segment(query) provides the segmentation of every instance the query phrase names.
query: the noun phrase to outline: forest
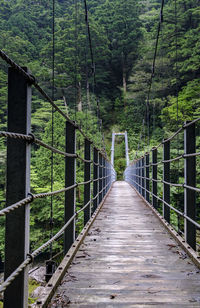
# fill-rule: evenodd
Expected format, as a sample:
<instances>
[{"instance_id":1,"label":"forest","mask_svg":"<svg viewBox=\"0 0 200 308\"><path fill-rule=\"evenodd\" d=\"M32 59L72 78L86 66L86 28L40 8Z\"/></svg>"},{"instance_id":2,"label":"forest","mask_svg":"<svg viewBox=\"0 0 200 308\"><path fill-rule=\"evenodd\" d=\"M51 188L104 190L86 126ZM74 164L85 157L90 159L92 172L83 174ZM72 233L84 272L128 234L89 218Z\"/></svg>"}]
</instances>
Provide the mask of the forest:
<instances>
[{"instance_id":1,"label":"forest","mask_svg":"<svg viewBox=\"0 0 200 308\"><path fill-rule=\"evenodd\" d=\"M89 137L95 139L95 144L107 152L109 158L110 152L112 132L127 131L131 160L147 151L177 130L186 121L200 117L200 8L198 0L165 0L163 16L160 16L161 0L88 0L88 17L91 34L91 42L89 41L85 18L84 2L80 0L56 0L55 5L55 44L54 57L55 62L54 101L72 120L76 120ZM51 0L0 0L0 48L21 66L27 66L48 94L52 95L52 22L53 14ZM50 191L51 179L50 153L36 146L32 149L31 172L31 190L35 193ZM50 144L52 131L51 106L33 89L32 110L32 130L37 137ZM33 206L31 220L31 244L33 249L44 241L43 227L49 230L49 200L42 200ZM0 59L0 130L7 130L7 65ZM4 207L5 193L6 141L0 138L0 207ZM122 179L125 163L124 140L118 137L115 151L115 167L118 174L118 179ZM55 155L54 164L54 189L61 189L64 184L64 161ZM58 116L54 119L54 138L56 146L62 149L64 145L64 120ZM54 197L57 205L54 211L54 228L58 228L62 220L63 196ZM159 19L162 19L154 72L152 68ZM83 153L83 137L78 135L78 152ZM78 181L83 179L83 164L78 163ZM82 204L82 190L77 190L77 206ZM180 148L178 139L173 146L174 153ZM94 62L92 64L90 42L92 46ZM4 230L0 229L0 238L2 238ZM0 250L3 251L3 243L0 243ZM200 139L196 139L199 147Z\"/></svg>"}]
</instances>

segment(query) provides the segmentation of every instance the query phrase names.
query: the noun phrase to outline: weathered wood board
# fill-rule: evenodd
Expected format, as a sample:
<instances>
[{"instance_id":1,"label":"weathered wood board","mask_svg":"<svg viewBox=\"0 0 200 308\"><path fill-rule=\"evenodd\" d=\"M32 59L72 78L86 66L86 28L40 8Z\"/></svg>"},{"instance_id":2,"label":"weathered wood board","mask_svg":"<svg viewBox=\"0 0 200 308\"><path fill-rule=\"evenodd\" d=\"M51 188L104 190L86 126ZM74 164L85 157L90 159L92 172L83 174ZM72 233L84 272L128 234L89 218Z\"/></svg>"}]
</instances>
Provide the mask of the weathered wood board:
<instances>
[{"instance_id":1,"label":"weathered wood board","mask_svg":"<svg viewBox=\"0 0 200 308\"><path fill-rule=\"evenodd\" d=\"M159 221L131 187L125 182L115 182L113 187L105 203L94 224L71 265L49 306L59 308L68 307L72 308L79 307L91 308L100 307L149 307L153 306L162 307L200 307L200 274L199 270L192 262Z\"/></svg>"}]
</instances>

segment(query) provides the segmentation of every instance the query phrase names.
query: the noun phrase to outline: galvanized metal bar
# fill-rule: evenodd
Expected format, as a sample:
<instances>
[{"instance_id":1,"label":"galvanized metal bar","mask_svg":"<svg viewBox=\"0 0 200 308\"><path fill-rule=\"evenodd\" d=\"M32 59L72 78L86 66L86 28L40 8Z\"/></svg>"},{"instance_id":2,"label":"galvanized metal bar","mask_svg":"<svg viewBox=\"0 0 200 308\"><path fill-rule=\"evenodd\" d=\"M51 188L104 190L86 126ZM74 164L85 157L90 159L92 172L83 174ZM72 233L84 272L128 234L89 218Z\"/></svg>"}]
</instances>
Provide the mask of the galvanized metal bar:
<instances>
[{"instance_id":1,"label":"galvanized metal bar","mask_svg":"<svg viewBox=\"0 0 200 308\"><path fill-rule=\"evenodd\" d=\"M93 211L95 211L97 209L99 196L97 195L98 193L98 188L99 184L97 180L99 176L99 167L98 169L99 158L98 151L94 146L93 151L93 162L94 160L93 169L93 180L96 180L93 183L93 198L96 198L93 201Z\"/></svg>"},{"instance_id":2,"label":"galvanized metal bar","mask_svg":"<svg viewBox=\"0 0 200 308\"><path fill-rule=\"evenodd\" d=\"M156 195L157 197L157 181L156 183L157 177L157 165L154 164L157 164L157 148L153 148L152 151L152 164L153 162L152 171L152 194L153 192L152 203L153 207L157 208L158 203L157 200Z\"/></svg>"},{"instance_id":3,"label":"galvanized metal bar","mask_svg":"<svg viewBox=\"0 0 200 308\"><path fill-rule=\"evenodd\" d=\"M91 159L91 142L87 139L85 139L84 150L84 156L85 160L90 161ZM91 191L91 183L88 183L84 185L84 205L85 205L90 201ZM86 182L91 180L91 166L90 162L85 162L84 165L84 181ZM91 216L91 204L85 208L84 213L84 224L85 226Z\"/></svg>"},{"instance_id":4,"label":"galvanized metal bar","mask_svg":"<svg viewBox=\"0 0 200 308\"><path fill-rule=\"evenodd\" d=\"M65 186L68 187L74 185L76 182L76 158L72 157L66 157L65 162ZM76 208L76 188L70 190L65 192L65 223L75 214ZM71 122L66 122L66 152L68 153L75 154L76 152L76 129L73 124L69 123ZM66 254L68 250L69 250L75 239L75 218L70 224L65 231L64 236L64 253Z\"/></svg>"},{"instance_id":5,"label":"galvanized metal bar","mask_svg":"<svg viewBox=\"0 0 200 308\"><path fill-rule=\"evenodd\" d=\"M144 167L144 157L142 157L141 162L142 170L141 168L141 172L142 180L141 178L142 186L142 195L144 198L145 194L145 181L144 177L145 175L144 170L145 172Z\"/></svg>"},{"instance_id":6,"label":"galvanized metal bar","mask_svg":"<svg viewBox=\"0 0 200 308\"><path fill-rule=\"evenodd\" d=\"M196 185L196 157L192 156L194 157L186 157L184 161L184 170L185 184L189 186L195 187ZM196 192L185 187L184 190L184 210L185 214L194 220L196 220ZM186 126L184 130L184 153L186 154L195 153L196 151L196 140L195 123L188 126ZM195 225L191 223L191 222L185 219L185 226L184 230L185 234L185 238L188 244L195 250L196 250L196 229ZM189 122L184 123L187 125Z\"/></svg>"},{"instance_id":7,"label":"galvanized metal bar","mask_svg":"<svg viewBox=\"0 0 200 308\"><path fill-rule=\"evenodd\" d=\"M7 139L7 173L6 196L6 207L26 197L30 189L30 144L23 140ZM29 205L24 206L6 215L5 249L5 270L4 279L6 280L9 276L26 258L29 251ZM24 134L29 134L31 131L31 88L24 76L14 69L9 67L8 74L8 131ZM28 267L20 273L6 290L4 296L4 308L10 308L17 307L24 308L28 306ZM27 72L28 72L27 68L22 68Z\"/></svg>"},{"instance_id":8,"label":"galvanized metal bar","mask_svg":"<svg viewBox=\"0 0 200 308\"><path fill-rule=\"evenodd\" d=\"M148 203L150 201L149 196L149 153L146 153L145 156L145 198Z\"/></svg>"},{"instance_id":9,"label":"galvanized metal bar","mask_svg":"<svg viewBox=\"0 0 200 308\"><path fill-rule=\"evenodd\" d=\"M164 162L163 165L163 180L167 182L170 182L170 162ZM165 161L170 160L170 141L168 141L163 143L163 160ZM169 204L170 204L170 185L169 185L165 183L163 185L163 200ZM163 204L163 216L168 223L170 223L170 209L164 202Z\"/></svg>"}]
</instances>

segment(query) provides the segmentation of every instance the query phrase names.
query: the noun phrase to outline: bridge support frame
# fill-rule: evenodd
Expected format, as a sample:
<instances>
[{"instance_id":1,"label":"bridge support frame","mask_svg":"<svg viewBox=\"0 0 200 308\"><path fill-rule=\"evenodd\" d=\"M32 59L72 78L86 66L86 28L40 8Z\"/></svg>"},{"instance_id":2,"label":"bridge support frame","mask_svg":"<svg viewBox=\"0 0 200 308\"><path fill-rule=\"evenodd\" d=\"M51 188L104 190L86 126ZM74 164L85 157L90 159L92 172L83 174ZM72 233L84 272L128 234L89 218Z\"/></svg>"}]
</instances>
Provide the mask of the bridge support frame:
<instances>
[{"instance_id":1,"label":"bridge support frame","mask_svg":"<svg viewBox=\"0 0 200 308\"><path fill-rule=\"evenodd\" d=\"M189 186L196 187L196 158L197 157L194 156L190 157L185 157L184 164L185 164L184 169L185 184ZM184 211L187 216L194 220L196 220L196 192L193 190L189 189L185 187L184 190ZM187 127L185 127L184 134L184 153L187 154L195 153L196 151L196 142L195 123ZM196 249L196 226L186 219L185 220L185 227L184 225L185 237L186 241L195 251ZM188 122L184 123L187 124Z\"/></svg>"},{"instance_id":2,"label":"bridge support frame","mask_svg":"<svg viewBox=\"0 0 200 308\"><path fill-rule=\"evenodd\" d=\"M125 133L117 133L113 132L112 135L112 139L111 154L111 163L114 167L114 150L115 140L115 136L124 136L125 140L125 147L126 161L126 165L128 168L129 164L129 155L128 142L128 138L127 131L123 132Z\"/></svg>"},{"instance_id":3,"label":"bridge support frame","mask_svg":"<svg viewBox=\"0 0 200 308\"><path fill-rule=\"evenodd\" d=\"M7 175L6 194L7 206L27 197L27 195L30 191L30 144L23 140L8 139L7 144ZM29 252L29 215L30 209L28 204L7 214L6 219L5 246L5 279L26 259ZM24 134L29 134L31 131L31 87L27 82L23 75L13 68L9 68L8 75L8 131ZM10 308L17 307L24 308L28 306L28 267L26 267L7 288L4 294L4 308ZM27 72L27 68L22 68Z\"/></svg>"},{"instance_id":4,"label":"bridge support frame","mask_svg":"<svg viewBox=\"0 0 200 308\"><path fill-rule=\"evenodd\" d=\"M65 162L65 187L73 186L76 182L76 158L74 157L66 157ZM76 188L71 189L65 192L65 223L75 214L76 208ZM76 152L76 128L71 123L67 121L66 124L66 152L71 154L75 154ZM75 240L75 218L69 225L66 229L64 235L64 253L66 254Z\"/></svg>"},{"instance_id":5,"label":"bridge support frame","mask_svg":"<svg viewBox=\"0 0 200 308\"><path fill-rule=\"evenodd\" d=\"M170 162L164 162L163 165L163 180L166 182L170 182ZM163 145L163 160L165 161L170 160L170 141L165 141ZM165 183L163 185L163 199L166 203L170 204L170 185ZM170 209L167 205L163 203L163 216L168 223L170 223Z\"/></svg>"}]
</instances>

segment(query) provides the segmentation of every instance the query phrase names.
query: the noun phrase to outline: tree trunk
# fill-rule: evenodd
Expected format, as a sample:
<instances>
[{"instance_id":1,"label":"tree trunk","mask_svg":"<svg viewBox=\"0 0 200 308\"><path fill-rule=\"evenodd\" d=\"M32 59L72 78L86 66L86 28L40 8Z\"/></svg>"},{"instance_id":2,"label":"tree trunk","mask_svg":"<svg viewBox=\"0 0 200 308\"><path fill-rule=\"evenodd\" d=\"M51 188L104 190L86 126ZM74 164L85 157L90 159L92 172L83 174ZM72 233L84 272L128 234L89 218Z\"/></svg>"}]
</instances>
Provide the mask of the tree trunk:
<instances>
[{"instance_id":1,"label":"tree trunk","mask_svg":"<svg viewBox=\"0 0 200 308\"><path fill-rule=\"evenodd\" d=\"M77 101L78 111L81 112L82 110L82 97L81 93L82 95L81 90L81 82L79 82L77 86L77 95L78 93L77 97Z\"/></svg>"},{"instance_id":2,"label":"tree trunk","mask_svg":"<svg viewBox=\"0 0 200 308\"><path fill-rule=\"evenodd\" d=\"M123 95L124 107L126 107L126 98L127 88L126 75L126 71L124 63L122 68L123 78Z\"/></svg>"},{"instance_id":3,"label":"tree trunk","mask_svg":"<svg viewBox=\"0 0 200 308\"><path fill-rule=\"evenodd\" d=\"M125 95L126 95L127 89L126 75L125 65L124 67L123 65L123 90Z\"/></svg>"},{"instance_id":4,"label":"tree trunk","mask_svg":"<svg viewBox=\"0 0 200 308\"><path fill-rule=\"evenodd\" d=\"M90 110L91 109L90 102L90 94L89 83L87 79L86 91L87 93L87 101L88 109Z\"/></svg>"},{"instance_id":5,"label":"tree trunk","mask_svg":"<svg viewBox=\"0 0 200 308\"><path fill-rule=\"evenodd\" d=\"M122 51L122 71L123 87L123 93L124 107L126 107L126 97L127 89L126 74L126 66L125 64L126 62L124 53Z\"/></svg>"}]
</instances>

